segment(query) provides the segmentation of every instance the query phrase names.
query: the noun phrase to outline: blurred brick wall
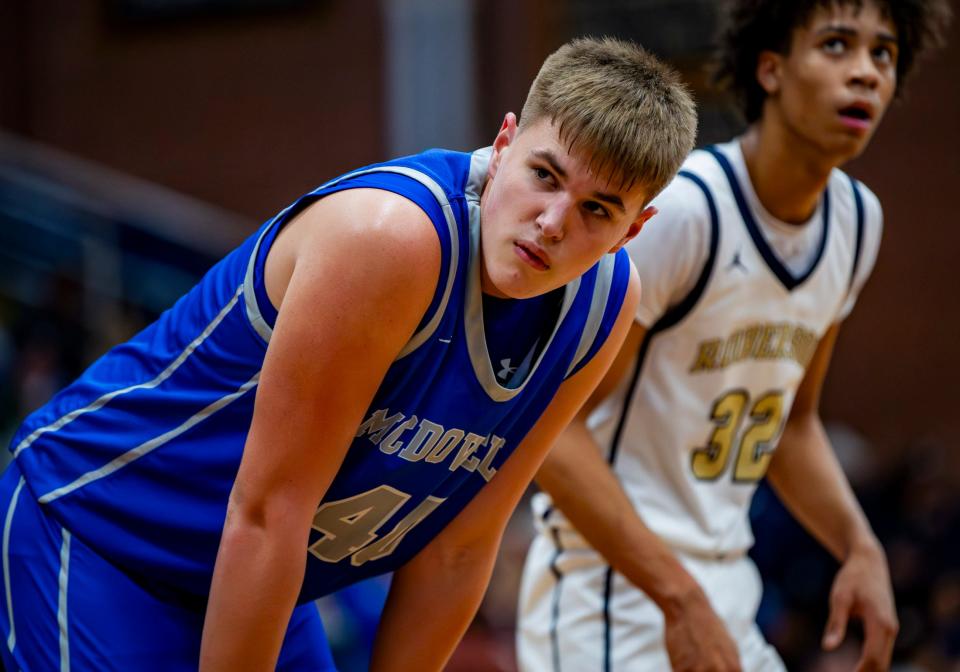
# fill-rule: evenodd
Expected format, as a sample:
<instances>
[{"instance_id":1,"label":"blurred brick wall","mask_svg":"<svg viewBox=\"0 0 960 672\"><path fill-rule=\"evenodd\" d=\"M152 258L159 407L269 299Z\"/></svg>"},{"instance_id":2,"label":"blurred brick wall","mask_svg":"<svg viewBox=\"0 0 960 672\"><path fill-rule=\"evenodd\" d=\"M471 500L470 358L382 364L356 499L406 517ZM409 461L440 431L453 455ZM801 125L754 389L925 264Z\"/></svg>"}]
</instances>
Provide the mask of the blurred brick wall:
<instances>
[{"instance_id":1,"label":"blurred brick wall","mask_svg":"<svg viewBox=\"0 0 960 672\"><path fill-rule=\"evenodd\" d=\"M306 190L347 169L383 158L382 23L377 2L319 0L281 9L214 14L136 23L112 19L103 0L71 0L37 3L27 0L4 0L0 13L0 123L9 130L261 220Z\"/></svg>"}]
</instances>

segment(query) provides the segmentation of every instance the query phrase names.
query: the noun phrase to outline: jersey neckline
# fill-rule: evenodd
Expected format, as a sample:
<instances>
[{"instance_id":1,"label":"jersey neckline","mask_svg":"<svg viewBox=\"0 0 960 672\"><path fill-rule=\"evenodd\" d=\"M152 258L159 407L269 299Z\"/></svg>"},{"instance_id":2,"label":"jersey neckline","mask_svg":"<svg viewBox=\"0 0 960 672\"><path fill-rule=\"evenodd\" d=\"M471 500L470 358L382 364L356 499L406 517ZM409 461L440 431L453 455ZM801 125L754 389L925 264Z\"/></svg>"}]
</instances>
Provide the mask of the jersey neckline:
<instances>
[{"instance_id":1,"label":"jersey neckline","mask_svg":"<svg viewBox=\"0 0 960 672\"><path fill-rule=\"evenodd\" d=\"M492 148L488 147L476 151L472 154L469 174L465 192L469 219L470 239L469 260L464 313L463 317L467 349L477 381L493 401L502 402L509 401L518 395L536 375L579 291L580 281L579 277L565 285L562 303L549 337L523 381L516 387L503 387L497 379L487 345L483 315L480 276L480 194L486 178L488 165L492 154Z\"/></svg>"},{"instance_id":2,"label":"jersey neckline","mask_svg":"<svg viewBox=\"0 0 960 672\"><path fill-rule=\"evenodd\" d=\"M769 268L786 290L791 292L805 282L816 271L824 254L829 234L830 210L829 185L823 191L820 207L822 223L820 240L814 257L808 268L802 273L794 274L782 261L763 234L744 193L734 169L729 159L715 144L704 149L717 160L729 183L731 191L745 226L757 250Z\"/></svg>"}]
</instances>

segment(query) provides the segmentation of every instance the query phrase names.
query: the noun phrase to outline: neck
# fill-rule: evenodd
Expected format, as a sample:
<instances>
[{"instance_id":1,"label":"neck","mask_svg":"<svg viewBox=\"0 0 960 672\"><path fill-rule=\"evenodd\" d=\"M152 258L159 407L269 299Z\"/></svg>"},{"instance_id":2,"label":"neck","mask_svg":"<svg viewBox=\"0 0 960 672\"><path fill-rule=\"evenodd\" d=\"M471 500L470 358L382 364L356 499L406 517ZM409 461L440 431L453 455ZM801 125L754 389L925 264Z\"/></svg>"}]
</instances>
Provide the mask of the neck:
<instances>
[{"instance_id":1,"label":"neck","mask_svg":"<svg viewBox=\"0 0 960 672\"><path fill-rule=\"evenodd\" d=\"M741 140L741 146L752 185L757 196L766 210L782 221L794 224L804 223L812 216L834 166L816 147L790 130L784 124L762 118L751 126Z\"/></svg>"}]
</instances>

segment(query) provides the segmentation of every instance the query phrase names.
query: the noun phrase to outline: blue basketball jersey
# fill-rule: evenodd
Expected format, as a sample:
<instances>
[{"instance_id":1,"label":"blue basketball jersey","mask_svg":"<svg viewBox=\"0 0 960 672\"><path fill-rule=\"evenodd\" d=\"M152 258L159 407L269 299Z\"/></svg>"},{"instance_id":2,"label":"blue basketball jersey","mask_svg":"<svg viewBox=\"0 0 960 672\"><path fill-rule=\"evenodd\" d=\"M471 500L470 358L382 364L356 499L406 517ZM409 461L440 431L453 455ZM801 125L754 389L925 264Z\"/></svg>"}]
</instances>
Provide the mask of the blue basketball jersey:
<instances>
[{"instance_id":1,"label":"blue basketball jersey","mask_svg":"<svg viewBox=\"0 0 960 672\"><path fill-rule=\"evenodd\" d=\"M627 254L608 255L585 274L562 289L559 309L541 331L544 340L522 380L501 385L487 349L486 332L497 330L499 321L484 323L479 264L479 198L490 154L488 149L469 154L435 150L351 172L298 199L217 264L191 291L144 331L102 356L80 378L26 419L10 445L27 488L47 512L85 544L153 590L201 606L209 587L230 491L236 475L253 412L255 390L276 315L264 289L263 266L279 228L318 199L341 190L364 187L388 190L413 201L429 216L441 241L442 263L435 295L417 330L387 372L328 491L318 504L306 553L307 567L300 602L312 599L369 576L394 570L415 555L452 520L496 473L547 407L561 383L586 363L604 342L619 312L630 274ZM497 311L498 320L515 320L508 307Z\"/></svg>"}]
</instances>

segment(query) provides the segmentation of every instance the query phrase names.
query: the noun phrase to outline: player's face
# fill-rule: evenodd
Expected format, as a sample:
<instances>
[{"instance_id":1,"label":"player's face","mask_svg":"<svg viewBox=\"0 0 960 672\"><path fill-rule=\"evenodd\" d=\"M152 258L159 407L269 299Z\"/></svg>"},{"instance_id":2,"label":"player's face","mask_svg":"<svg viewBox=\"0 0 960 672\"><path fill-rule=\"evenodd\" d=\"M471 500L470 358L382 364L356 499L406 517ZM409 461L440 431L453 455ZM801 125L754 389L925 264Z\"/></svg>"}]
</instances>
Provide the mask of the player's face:
<instances>
[{"instance_id":1,"label":"player's face","mask_svg":"<svg viewBox=\"0 0 960 672\"><path fill-rule=\"evenodd\" d=\"M758 79L769 94L775 115L784 125L788 135L809 143L839 164L863 151L881 119L895 92L896 80L897 40L893 23L872 2L865 2L859 9L851 4L822 7L815 11L807 25L794 31L789 52L786 56L764 51L758 64Z\"/></svg>"},{"instance_id":2,"label":"player's face","mask_svg":"<svg viewBox=\"0 0 960 672\"><path fill-rule=\"evenodd\" d=\"M643 207L647 199L647 187L639 186L623 189L590 171L584 158L569 153L549 120L543 120L517 132L515 117L509 113L496 139L481 203L482 290L486 293L502 297L523 298L539 295L564 285L587 270L605 254L616 250L636 234L655 210Z\"/></svg>"}]
</instances>

